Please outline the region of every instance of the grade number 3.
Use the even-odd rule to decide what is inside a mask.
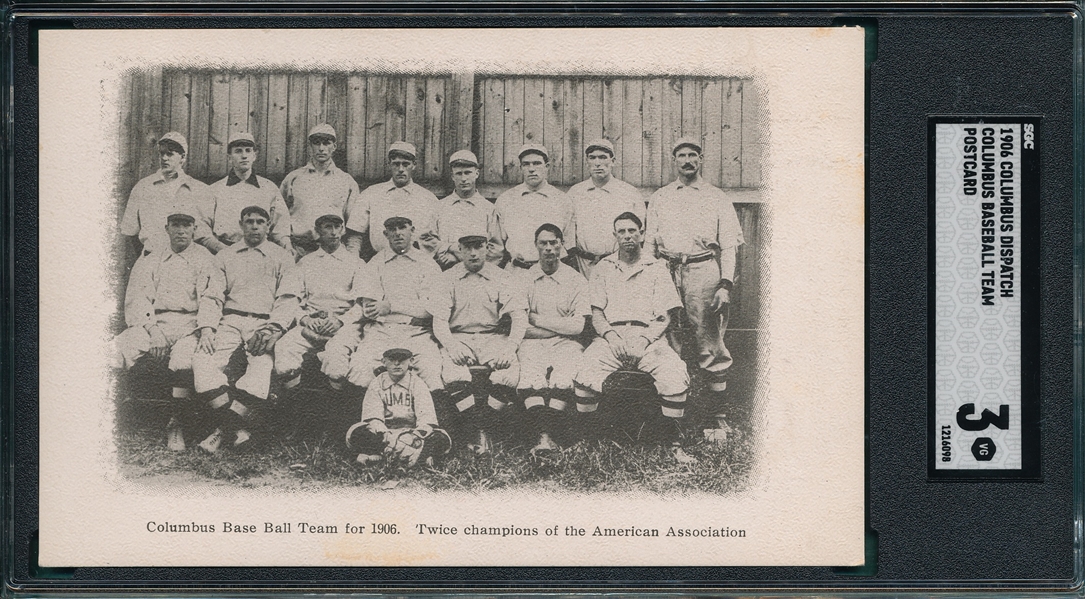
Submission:
[[[962,430],[975,432],[986,430],[988,426],[993,425],[999,429],[1008,430],[1009,426],[1009,405],[1003,404],[999,406],[999,411],[997,415],[986,408],[980,413],[979,418],[969,418],[976,412],[976,407],[974,403],[968,403],[960,406],[956,415],[956,421],[958,425]]]

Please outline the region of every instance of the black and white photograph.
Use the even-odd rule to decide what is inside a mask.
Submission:
[[[42,463],[42,562],[60,565],[846,565],[863,561],[863,34],[857,29],[759,30],[339,30],[210,31],[42,32],[42,165],[60,145],[102,148],[88,157],[81,189],[60,172],[41,171],[41,244],[54,240],[72,260],[59,262],[42,253]],[[72,528],[82,505],[107,506],[100,524]],[[800,546],[780,543],[789,533],[817,539]],[[84,242],[75,247],[69,227],[82,220]],[[76,92],[89,96],[77,111],[68,100]],[[77,543],[92,543],[97,551],[72,553]]]

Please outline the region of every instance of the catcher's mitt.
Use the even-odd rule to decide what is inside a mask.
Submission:
[[[391,438],[384,451],[386,458],[392,462],[400,462],[405,464],[408,469],[415,466],[421,457],[425,446],[425,441],[417,432],[411,429],[398,429],[391,431]]]

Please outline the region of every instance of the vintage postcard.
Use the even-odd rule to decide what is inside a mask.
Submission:
[[[847,566],[864,562],[864,34],[861,28],[136,30],[40,31],[40,564],[44,566]]]

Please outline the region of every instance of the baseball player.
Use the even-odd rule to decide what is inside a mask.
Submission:
[[[528,326],[518,352],[520,371],[518,391],[538,440],[531,452],[536,455],[558,449],[550,434],[562,428],[562,417],[574,402],[573,379],[580,364],[583,348],[575,338],[583,332],[587,318],[591,313],[587,281],[572,268],[562,263],[559,258],[564,241],[561,228],[546,222],[538,228],[535,235],[539,262],[524,273],[528,310]]]
[[[566,239],[571,243],[573,214],[570,202],[565,194],[548,183],[549,158],[546,148],[542,145],[530,143],[523,146],[518,155],[523,175],[523,182],[501,194],[497,199],[495,207],[511,266],[527,270],[539,260],[534,243],[534,233],[539,226],[545,223],[553,223],[561,228]]]
[[[221,318],[208,318],[215,326],[202,326],[193,365],[194,383],[198,398],[206,400],[213,410],[217,428],[198,445],[203,449],[212,453],[218,450],[226,435],[233,434],[233,443],[240,446],[252,436],[244,425],[251,404],[267,399],[273,366],[272,349],[294,320],[302,290],[290,287],[295,260],[285,249],[267,240],[270,215],[260,206],[249,206],[241,211],[241,227],[244,233],[244,242],[230,246],[215,256],[217,266],[203,297],[214,303],[216,316],[221,312]],[[247,369],[243,376],[230,386],[225,371],[233,351],[243,345],[247,359]]]
[[[368,387],[362,403],[361,420],[349,429],[346,436],[347,446],[357,452],[357,462],[364,465],[381,462],[386,456],[390,461],[404,463],[408,468],[415,466],[423,456],[445,455],[451,449],[451,440],[447,433],[438,427],[438,421],[432,398],[426,384],[408,367],[413,354],[405,348],[391,348],[382,353],[381,363],[385,369]]]
[[[352,292],[361,307],[364,335],[356,325],[347,327],[329,343],[321,357],[324,371],[332,381],[346,380],[357,387],[366,388],[371,384],[385,351],[392,348],[406,348],[412,351],[411,365],[433,393],[442,388],[440,352],[429,331],[430,317],[426,303],[428,287],[441,271],[429,255],[413,246],[413,224],[407,217],[391,217],[385,221],[383,229],[388,245],[358,272]]]
[[[238,216],[243,208],[254,205],[259,206],[269,213],[270,218],[268,238],[290,251],[290,213],[278,187],[269,180],[254,173],[253,166],[257,153],[254,137],[250,132],[231,133],[227,146],[230,171],[226,177],[209,186],[210,204],[202,208],[200,234],[196,241],[214,253],[240,241],[244,235],[238,225]]]
[[[173,382],[172,396],[180,402],[190,397],[192,359],[198,339],[197,330],[202,326],[210,326],[216,306],[200,299],[208,287],[214,266],[211,254],[203,247],[192,242],[196,223],[195,211],[184,205],[167,210],[165,229],[171,244],[167,249],[140,257],[133,268],[125,295],[125,318],[128,328],[114,339],[114,367],[127,370],[145,356],[157,361],[167,359]],[[173,451],[185,450],[182,422],[190,415],[187,410],[177,409],[167,428],[167,445]]]
[[[365,190],[350,209],[350,216],[345,223],[348,229],[348,245],[359,248],[362,256],[368,258],[387,247],[387,240],[382,234],[382,224],[389,218],[396,216],[406,217],[414,223],[418,245],[432,257],[438,241],[435,232],[434,223],[438,202],[436,196],[413,181],[413,175],[416,168],[417,151],[414,145],[403,141],[390,144],[387,158],[392,178],[384,183],[372,185]],[[369,248],[364,247],[363,238],[369,242]]]
[[[365,264],[355,254],[341,243],[344,227],[343,219],[338,213],[320,216],[315,222],[315,229],[318,235],[319,249],[301,258],[291,273],[292,279],[286,288],[299,290],[301,303],[297,318],[297,326],[290,328],[274,346],[274,366],[276,374],[282,378],[284,388],[293,389],[300,382],[302,365],[306,355],[323,349],[328,341],[343,327],[344,319],[351,320],[346,314],[355,304],[353,290],[355,273]]]
[[[283,179],[280,191],[290,211],[291,221],[294,225],[291,232],[291,244],[298,258],[317,249],[316,232],[309,227],[319,217],[326,214],[340,214],[347,223],[351,204],[359,194],[358,184],[353,177],[336,166],[332,157],[337,147],[336,131],[329,124],[317,124],[309,131],[308,142],[310,160],[306,165],[291,172]]]
[[[140,180],[132,189],[120,225],[121,234],[128,237],[132,257],[167,250],[171,241],[162,226],[173,207],[182,205],[189,206],[191,210],[197,210],[210,201],[207,185],[193,178],[184,172],[187,149],[187,141],[182,134],[171,130],[158,140],[159,170],[153,174]],[[200,237],[202,231],[197,230],[195,234]]]
[[[527,328],[526,302],[518,284],[509,274],[486,261],[486,233],[478,231],[459,238],[459,254],[463,261],[436,277],[430,296],[434,335],[442,346],[442,375],[450,411],[459,414],[463,423],[478,431],[478,443],[468,446],[480,455],[491,452],[490,433],[500,422],[507,406],[515,399],[519,373],[517,351]],[[471,367],[484,367],[490,369],[489,384],[473,385]],[[499,332],[500,322],[507,314],[511,321],[510,332],[506,335]]]
[[[696,140],[681,139],[673,146],[672,155],[678,178],[653,194],[649,201],[647,238],[651,253],[667,261],[673,281],[682,299],[683,309],[678,325],[669,334],[670,345],[681,354],[686,347],[696,353],[697,367],[704,377],[709,391],[704,397],[704,412],[715,417],[717,428],[726,430],[727,407],[722,399],[732,358],[724,342],[735,270],[737,249],[744,241],[733,204],[721,190],[704,181],[700,175],[702,148]]]
[[[478,160],[475,154],[468,150],[460,150],[450,155],[450,168],[455,191],[439,201],[436,223],[436,231],[439,243],[434,257],[444,271],[460,261],[456,254],[459,239],[466,231],[487,231],[488,261],[499,262],[503,256],[503,236],[494,206],[478,191],[476,182],[479,176]]]
[[[662,337],[670,321],[669,311],[682,306],[664,263],[642,250],[643,224],[634,213],[623,213],[615,219],[613,226],[619,252],[604,259],[596,266],[591,284],[592,324],[599,335],[585,351],[575,381],[579,413],[596,412],[604,380],[618,369],[636,369],[652,375],[661,398],[661,413],[674,425],[668,428],[677,444],[679,429],[676,423],[683,417],[689,382],[689,376],[684,362]],[[676,444],[674,451],[679,462],[695,461]]]
[[[612,176],[615,154],[613,145],[608,139],[600,139],[586,144],[585,153],[591,178],[571,186],[568,193],[573,212],[573,243],[570,252],[575,258],[579,271],[590,281],[592,267],[615,251],[616,245],[612,224],[615,217],[624,212],[631,212],[643,220],[645,215],[645,204],[635,187]]]

